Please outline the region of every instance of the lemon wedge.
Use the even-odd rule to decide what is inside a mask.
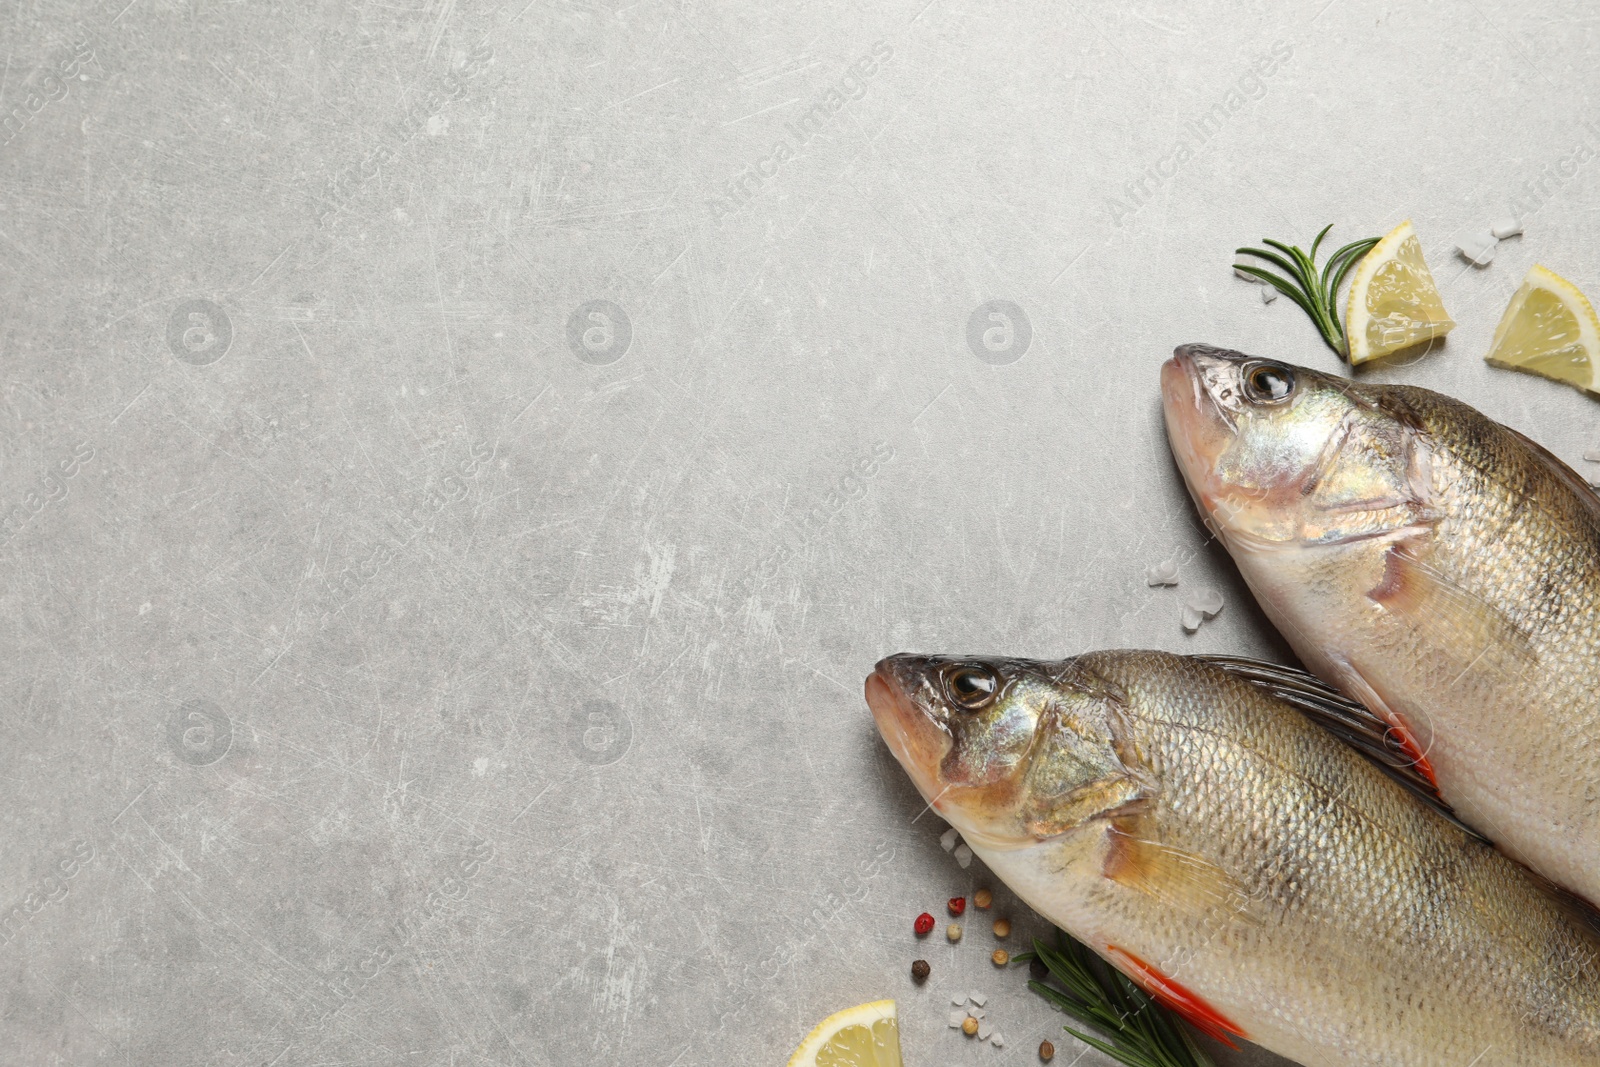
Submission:
[[[1346,326],[1350,363],[1355,365],[1446,334],[1456,325],[1447,315],[1411,222],[1407,220],[1385,235],[1358,264],[1350,287]]]
[[[1495,332],[1491,348],[1485,358],[1491,365],[1528,372],[1570,384],[1600,395],[1600,320],[1589,300],[1572,283],[1540,265],[1531,268],[1505,310]]]
[[[804,1040],[788,1062],[788,1067],[902,1067],[895,1000],[881,1000],[863,1004],[835,1013],[817,1025]]]

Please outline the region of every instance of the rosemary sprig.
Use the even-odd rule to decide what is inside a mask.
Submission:
[[[1040,959],[1061,988],[1034,980],[1028,987],[1096,1033],[1065,1027],[1074,1037],[1129,1067],[1214,1067],[1213,1062],[1171,1012],[1153,999],[1120,972],[1102,963],[1090,950],[1064,933],[1059,933],[1059,946],[1053,949],[1034,938],[1032,952],[1013,957],[1018,962]]]
[[[1339,287],[1348,273],[1381,238],[1375,237],[1351,242],[1331,254],[1319,276],[1315,261],[1321,243],[1332,227],[1331,223],[1317,235],[1309,254],[1300,248],[1265,238],[1262,243],[1277,251],[1246,247],[1236,249],[1236,253],[1255,256],[1277,267],[1282,274],[1247,265],[1236,265],[1236,269],[1272,285],[1302,308],[1317,327],[1325,343],[1342,358],[1348,357],[1347,343],[1336,306]]]

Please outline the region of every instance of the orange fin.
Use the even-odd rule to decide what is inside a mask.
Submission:
[[[1166,907],[1207,922],[1232,921],[1260,923],[1259,910],[1252,907],[1253,898],[1239,879],[1208,859],[1145,836],[1148,830],[1138,813],[1110,820],[1103,874],[1110,881],[1158,899]]]
[[[1345,683],[1386,727],[1383,737],[1384,742],[1397,750],[1410,764],[1412,769],[1426,781],[1436,795],[1441,795],[1436,773],[1428,757],[1426,748],[1402,715],[1392,707],[1390,703],[1353,665],[1342,663]]]
[[[1248,1035],[1236,1024],[1223,1015],[1203,999],[1176,981],[1164,975],[1136,956],[1113,945],[1107,945],[1106,952],[1107,959],[1154,999],[1179,1015],[1200,1032],[1234,1049],[1238,1048],[1232,1038],[1248,1039]]]
[[[1402,717],[1391,711],[1387,734],[1411,762],[1413,767],[1433,788],[1436,793],[1440,790],[1436,774],[1426,754],[1416,737]]]

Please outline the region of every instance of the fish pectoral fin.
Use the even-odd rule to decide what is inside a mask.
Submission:
[[[1465,825],[1441,797],[1433,768],[1417,735],[1362,676],[1347,664],[1340,664],[1347,686],[1362,699],[1352,699],[1314,676],[1299,669],[1247,658],[1221,655],[1195,656],[1263,689],[1294,707],[1364,756],[1458,826],[1484,841],[1481,834]]]
[[[1432,796],[1442,801],[1436,773],[1427,754],[1427,746],[1403,716],[1355,666],[1343,660],[1337,660],[1335,664],[1344,679],[1346,689],[1355,695],[1363,706],[1371,712],[1375,723],[1384,727],[1383,741],[1387,747],[1398,754],[1402,763],[1398,766],[1408,766],[1414,777],[1418,778]]]
[[[1201,997],[1135,955],[1115,945],[1107,945],[1103,954],[1108,961],[1154,999],[1180,1016],[1201,1033],[1233,1049],[1239,1048],[1232,1038],[1250,1040],[1244,1030]]]
[[[1367,595],[1370,600],[1408,625],[1425,640],[1426,647],[1443,651],[1454,660],[1460,672],[1500,672],[1514,679],[1526,678],[1539,664],[1529,635],[1495,606],[1425,559],[1421,546],[1405,539],[1391,544],[1385,557],[1383,577]]]
[[[1109,881],[1154,898],[1169,908],[1205,922],[1222,923],[1239,921],[1256,924],[1264,920],[1243,880],[1205,857],[1163,843],[1150,837],[1144,812],[1110,818],[1107,833],[1107,849],[1102,873]]]

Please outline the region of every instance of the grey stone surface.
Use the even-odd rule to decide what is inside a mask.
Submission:
[[[1600,292],[1593,19],[1582,5],[1198,4],[846,4],[292,3],[117,0],[10,4],[0,15],[0,849],[0,1056],[4,1064],[703,1065],[777,1063],[826,1012],[873,997],[899,998],[910,1064],[1030,1063],[1047,1035],[1064,1063],[1092,1064],[1014,974],[994,971],[981,924],[958,946],[912,942],[912,916],[987,879],[956,867],[869,723],[860,682],[878,656],[907,649],[1055,655],[1104,645],[1281,654],[1225,558],[1206,544],[1164,449],[1155,372],[1175,343],[1202,340],[1337,368],[1297,309],[1232,276],[1233,247],[1270,235],[1306,241],[1326,221],[1346,240],[1414,218],[1459,328],[1443,347],[1366,373],[1444,389],[1527,431],[1576,464],[1600,436],[1591,399],[1480,362],[1503,304],[1534,260]],[[946,1027],[950,990],[983,989],[1005,1049],[966,1043]],[[1452,255],[1454,243],[1512,211],[1528,224],[1481,270]],[[1222,589],[1228,606],[1191,637],[1180,628],[1180,597],[1197,582]],[[1148,588],[1144,567],[1175,556],[1185,586]],[[922,990],[907,975],[919,954],[935,969]],[[1038,926],[1001,893],[1022,934]]]

